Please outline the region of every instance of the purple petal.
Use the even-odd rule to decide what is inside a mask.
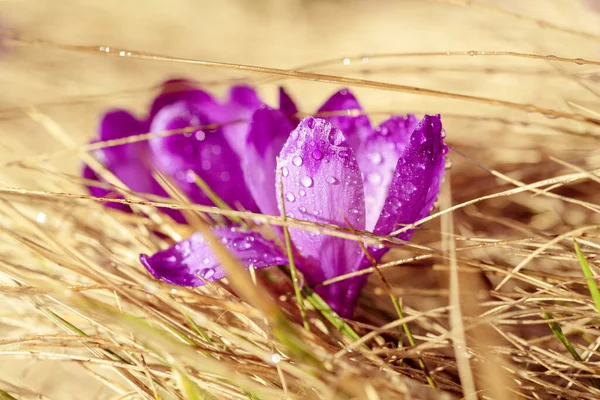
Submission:
[[[395,116],[383,122],[355,151],[364,178],[366,210],[366,229],[372,232],[382,210],[397,163],[399,158],[404,151],[411,135],[418,123],[417,117],[411,114],[406,116]]]
[[[276,159],[280,152],[293,127],[286,115],[280,111],[267,108],[256,110],[253,116],[247,140],[243,163],[244,167],[244,175],[249,189],[262,213],[272,215],[279,215],[279,209],[276,194]]]
[[[195,104],[201,107],[209,115],[217,115],[223,112],[220,105],[206,92],[197,88],[192,81],[182,79],[174,79],[164,82],[162,85],[161,93],[156,97],[151,106],[148,118],[149,125],[161,109],[174,103],[182,101]]]
[[[150,169],[145,165],[149,163],[147,159],[149,154],[147,141],[137,142],[103,148],[95,151],[94,154],[105,167],[109,170],[124,184],[133,191],[140,193],[147,193],[165,197],[168,197],[167,193],[153,177]],[[147,132],[149,130],[144,123],[138,120],[125,110],[114,110],[106,113],[101,120],[99,130],[99,141],[105,141],[119,139]],[[90,193],[97,197],[124,198],[118,192],[95,187],[89,187]],[[83,178],[105,182],[89,166],[84,165]],[[185,220],[180,212],[170,209],[161,209],[179,222],[184,222]],[[130,207],[124,204],[107,202],[106,206],[123,211],[130,212]]]
[[[99,140],[100,142],[124,138],[145,133],[149,130],[146,124],[140,121],[128,112],[120,109],[116,109],[108,112],[103,115],[99,125]],[[105,164],[117,163],[123,158],[127,158],[139,156],[143,157],[147,149],[147,141],[138,141],[138,142],[108,147],[98,150],[95,155]]]
[[[140,193],[146,193],[164,197],[169,197],[167,193],[153,177],[151,172],[148,168],[144,167],[140,160],[125,159],[119,164],[113,165],[110,169],[113,174],[131,190]],[[121,199],[125,198],[117,191],[92,186],[88,186],[91,196]],[[179,223],[185,223],[186,221],[181,212],[173,209],[158,207],[161,212],[165,213]],[[89,166],[84,165],[83,178],[105,182]],[[131,208],[125,204],[113,202],[106,202],[104,206],[126,212],[132,212]]]
[[[168,283],[180,286],[202,286],[207,281],[216,281],[225,277],[225,271],[219,263],[210,245],[200,233],[195,233],[187,239],[174,245],[168,249],[158,252],[152,256],[140,255],[141,262],[153,276]],[[231,228],[220,227],[211,231],[223,245],[247,268],[251,266],[257,269],[278,265],[284,265],[288,263],[288,259],[274,243],[264,238],[259,233],[238,230]]]
[[[280,111],[284,113],[293,125],[295,126],[299,123],[299,119],[295,116],[298,112],[298,108],[293,100],[284,89],[283,87],[279,87],[279,107]]]
[[[386,235],[406,224],[411,224],[429,215],[435,201],[439,193],[444,172],[445,158],[448,149],[444,143],[444,134],[440,115],[431,116],[427,115],[418,123],[405,150],[397,164],[385,203],[373,233],[381,235]],[[407,231],[398,236],[404,240],[409,240],[412,235],[412,231]]]
[[[256,211],[256,206],[245,184],[239,158],[233,151],[224,137],[220,129],[213,130],[198,130],[192,133],[176,134],[150,140],[150,145],[155,157],[156,162],[161,170],[173,177],[184,192],[192,201],[199,204],[212,205],[211,201],[196,184],[193,176],[187,172],[192,170],[205,181],[213,191],[223,199],[226,203],[235,208],[239,205],[248,210]],[[177,102],[162,108],[153,120],[151,127],[151,132],[160,132],[210,124],[200,105],[188,102]]]
[[[264,104],[254,89],[248,86],[235,86],[231,88],[229,95],[229,100],[223,107],[223,112],[219,117],[218,122],[225,123],[241,120],[243,122],[237,122],[223,126],[223,131],[230,145],[237,154],[242,158],[245,151],[245,144],[248,133],[250,120],[254,112]]]
[[[321,117],[340,129],[353,149],[357,148],[359,144],[371,134],[372,128],[369,119],[366,115],[351,116],[347,115],[338,115],[334,116],[325,116]],[[350,111],[348,110],[362,111],[362,108],[354,95],[347,89],[342,89],[330,97],[321,107],[317,113],[326,113],[340,111]]]
[[[352,150],[347,144],[341,131],[324,120],[310,117],[301,121],[299,125],[290,135],[281,152],[277,167],[282,175],[285,206],[288,216],[312,222],[334,224],[347,228],[349,223],[354,229],[363,230],[365,222],[364,192],[359,167]],[[290,232],[294,245],[301,255],[304,261],[298,266],[308,279],[310,284],[316,284],[339,275],[354,271],[358,266],[362,252],[357,242],[293,228]],[[344,309],[345,304],[354,302],[355,293],[348,293],[347,281],[317,289],[318,293],[337,311]],[[279,194],[282,188],[277,185]]]

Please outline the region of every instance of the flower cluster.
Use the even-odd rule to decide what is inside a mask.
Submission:
[[[160,132],[224,123],[215,129],[198,129],[190,133],[153,138],[148,141],[105,148],[100,155],[104,165],[134,191],[164,195],[164,191],[152,177],[151,171],[153,167],[174,179],[192,202],[210,205],[210,201],[189,176],[192,171],[203,179],[228,205],[271,215],[281,215],[281,198],[288,217],[312,222],[331,224],[358,231],[366,230],[379,235],[388,235],[403,225],[414,223],[428,215],[439,193],[447,151],[440,115],[427,115],[420,121],[413,115],[393,116],[374,128],[368,117],[360,114],[361,107],[351,92],[344,88],[328,99],[317,112],[325,117],[296,119],[297,108],[290,97],[281,89],[279,109],[267,107],[250,87],[232,87],[228,101],[221,103],[186,81],[169,81],[154,102],[146,119],[141,121],[121,109],[105,114],[100,130],[100,140],[114,139],[144,132]],[[365,275],[318,287],[324,281],[369,267],[370,262],[356,241],[290,228],[297,266],[309,284],[342,316],[351,317],[359,293],[366,281]],[[189,238],[151,256],[140,255],[141,262],[155,277],[172,284],[184,286],[201,286],[207,281],[222,279],[226,274],[201,234],[196,233]],[[213,234],[247,267],[261,268],[288,263],[285,253],[271,241],[257,233],[230,226],[213,228]],[[386,248],[369,248],[369,254],[378,262],[385,253]],[[399,238],[409,240],[413,232],[405,230]],[[172,217],[182,222],[181,214],[170,211]],[[96,188],[92,193],[101,196],[109,194]],[[93,172],[87,167],[84,175],[94,178]],[[283,184],[276,179],[279,171]]]

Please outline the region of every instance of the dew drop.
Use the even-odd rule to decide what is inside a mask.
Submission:
[[[343,150],[338,153],[339,157],[344,159],[349,157],[349,152],[345,150]]]
[[[453,165],[452,162],[453,161],[449,158],[446,158],[445,163],[445,169],[451,169]]]
[[[409,181],[406,181],[402,183],[401,188],[402,192],[408,197],[412,194],[417,190],[417,188],[414,183],[413,183]]]
[[[45,223],[47,219],[47,215],[45,213],[41,212],[40,211],[37,215],[36,220],[37,222],[42,224]]]
[[[442,129],[440,133],[442,138],[446,138],[447,134],[446,130],[444,129]]]
[[[302,189],[299,191],[299,195],[302,197],[306,196],[306,191]]]
[[[316,149],[312,152],[312,154],[313,158],[317,160],[321,160],[323,158],[323,154],[320,150]]]
[[[213,146],[212,146],[211,150],[214,155],[220,155],[222,150],[220,145],[215,145]]]
[[[220,173],[220,179],[224,182],[228,182],[230,180],[230,176],[229,172],[225,171],[224,171]]]
[[[293,193],[289,192],[286,193],[286,198],[289,202],[293,202],[295,201],[295,197]]]
[[[381,184],[382,180],[382,175],[378,172],[374,172],[372,173],[367,175],[367,178],[368,182],[374,185],[378,185]]]
[[[248,238],[238,238],[233,241],[233,246],[238,249],[245,250],[250,249],[252,246],[251,242],[246,239]]]
[[[315,126],[315,119],[313,118],[309,118],[306,120],[306,124],[309,129],[313,129]]]
[[[287,167],[282,167],[282,170],[281,171],[283,176],[286,177],[289,175],[289,171]]]
[[[383,136],[387,136],[389,132],[389,129],[385,126],[383,126],[379,128],[379,133]]]
[[[328,184],[336,185],[340,183],[338,179],[332,176],[329,176],[326,180]]]
[[[294,156],[292,160],[292,162],[294,165],[299,167],[300,166],[303,164],[303,160],[302,157],[298,156]]]
[[[584,65],[586,61],[585,60],[580,58],[577,58],[573,60],[574,62],[575,63],[579,65]]]
[[[211,162],[207,160],[203,160],[201,165],[203,170],[209,170],[212,166]]]
[[[208,257],[204,257],[203,259],[203,263],[207,265],[210,263],[210,258]]]
[[[203,278],[207,280],[214,276],[215,272],[216,271],[212,268],[207,268],[209,269],[204,270],[203,274]]]
[[[306,212],[306,208],[302,206],[302,207],[299,208],[300,211],[304,213]]]
[[[277,363],[281,362],[281,356],[278,354],[272,354],[271,357],[271,361],[275,364],[279,364]]]
[[[204,140],[206,136],[204,132],[202,131],[197,131],[194,136],[196,140],[200,141]]]
[[[313,186],[313,179],[308,176],[303,176],[301,179],[301,183],[304,187],[309,188]]]
[[[368,157],[373,165],[379,165],[383,162],[383,158],[381,154],[382,153],[377,152],[375,153],[370,153],[368,156]]]
[[[349,58],[344,58],[343,60],[343,64],[346,65],[350,65],[351,61]]]

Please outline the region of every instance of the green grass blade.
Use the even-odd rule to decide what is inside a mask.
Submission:
[[[598,289],[594,276],[586,259],[581,250],[579,245],[575,239],[573,240],[576,253],[584,275],[587,281],[588,287],[592,298],[595,304],[596,310],[600,316],[600,292]]]
[[[543,317],[547,322],[551,330],[554,334],[561,342],[576,361],[583,362],[583,360],[577,351],[564,334],[561,327],[557,322],[553,321],[553,316],[546,312],[542,312]],[[591,385],[600,390],[600,381],[595,378],[589,378]]]

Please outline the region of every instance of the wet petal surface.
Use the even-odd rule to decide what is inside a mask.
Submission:
[[[444,172],[445,156],[447,149],[443,139],[444,135],[440,115],[430,116],[426,115],[417,125],[404,152],[397,163],[384,206],[373,233],[386,235],[406,224],[411,224],[429,215],[435,201],[439,193]],[[406,231],[398,237],[404,240],[409,240],[412,235],[412,231]]]
[[[359,168],[353,152],[347,143],[341,131],[323,119],[309,117],[301,121],[297,128],[291,133],[281,152],[277,167],[283,178],[283,194],[286,212],[289,217],[320,223],[334,224],[343,227],[350,225],[355,229],[360,230],[364,229],[365,219],[364,192]],[[299,267],[312,285],[327,279],[350,272],[357,268],[362,252],[357,242],[294,228],[289,230],[294,245],[304,259]],[[343,282],[318,289],[319,294],[336,310],[340,310],[355,293],[348,293],[347,283]],[[282,189],[278,184],[278,194]]]
[[[168,283],[180,286],[203,286],[206,281],[215,281],[224,278],[226,274],[213,252],[209,242],[208,243],[200,233],[195,233],[187,239],[165,250],[150,256],[142,254],[140,258],[141,262],[153,276]],[[257,233],[222,227],[214,229],[212,232],[221,243],[247,268],[251,266],[256,269],[287,264],[288,260],[272,241],[267,240]]]
[[[187,171],[192,171],[203,179],[215,193],[219,195],[226,203],[235,208],[239,205],[248,210],[256,210],[255,204],[245,184],[238,156],[232,150],[220,129],[210,130],[205,129],[153,139],[149,142],[156,162],[160,169],[172,177],[192,201],[199,204],[212,205],[210,200],[195,183],[194,176]],[[190,127],[209,125],[209,120],[198,105],[185,102],[178,102],[162,108],[153,120],[151,127],[151,132],[162,132]]]
[[[395,116],[381,123],[364,141],[355,151],[363,177],[365,191],[366,213],[366,229],[372,232],[382,210],[399,158],[403,153],[418,122],[416,116],[412,115],[405,116]]]

